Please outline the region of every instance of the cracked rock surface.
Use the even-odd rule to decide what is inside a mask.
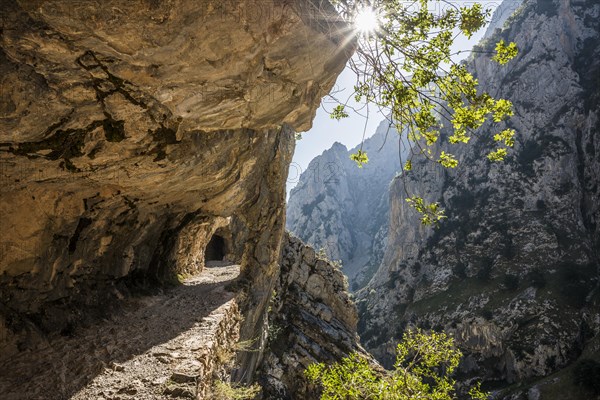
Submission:
[[[281,252],[281,274],[274,291],[270,306],[269,321],[269,341],[265,357],[260,369],[259,381],[263,387],[264,398],[276,400],[290,399],[319,399],[318,387],[306,381],[304,372],[309,365],[316,362],[332,363],[337,361],[353,352],[357,352],[368,359],[372,360],[371,356],[361,347],[356,331],[357,321],[357,310],[349,293],[347,279],[339,268],[327,260],[318,256],[313,248],[304,244],[301,240],[286,233]]]

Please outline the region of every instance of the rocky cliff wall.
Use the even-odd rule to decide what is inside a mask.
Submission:
[[[421,227],[412,209],[406,205],[402,178],[395,179],[391,191],[390,231],[383,262],[373,280],[361,294],[359,331],[364,344],[383,360],[389,362],[396,342],[407,327],[418,326],[429,329],[443,329],[455,335],[467,355],[461,366],[461,379],[476,378],[484,381],[488,388],[503,388],[511,384],[521,385],[560,370],[573,362],[584,352],[590,357],[600,358],[597,350],[587,351],[588,342],[600,331],[599,294],[600,203],[599,122],[600,31],[599,27],[600,5],[594,1],[557,0],[553,1],[529,0],[508,22],[508,26],[482,42],[477,50],[490,51],[499,39],[516,42],[520,49],[519,56],[505,67],[498,66],[485,55],[473,56],[468,64],[484,88],[496,96],[513,100],[516,114],[506,125],[517,130],[516,143],[505,163],[489,163],[485,156],[494,132],[486,128],[465,147],[450,149],[458,154],[462,166],[453,171],[445,171],[432,163],[418,162],[406,179],[408,190],[442,204],[448,217],[437,230]],[[554,378],[555,386],[570,387],[573,378],[568,374]],[[546,398],[578,398],[571,393],[549,391]]]
[[[285,181],[294,143],[294,131],[308,129],[322,95],[328,92],[349,56],[329,2],[320,1],[138,1],[111,0],[106,2],[34,1],[2,1],[0,55],[1,96],[0,145],[1,198],[0,219],[0,345],[4,356],[26,349],[33,337],[59,331],[65,334],[103,304],[108,304],[141,283],[170,281],[176,274],[195,273],[204,266],[204,250],[216,230],[226,237],[229,257],[241,263],[249,294],[241,332],[242,338],[253,337],[263,329],[265,309],[275,279],[284,222]],[[244,363],[252,371],[257,356],[250,356]]]
[[[356,330],[358,318],[356,308],[349,294],[347,281],[341,270],[330,262],[319,257],[313,248],[304,244],[297,238],[286,234],[282,247],[281,260],[281,275],[272,295],[269,317],[269,341],[265,359],[261,367],[260,379],[266,399],[318,399],[317,388],[306,380],[303,373],[310,364],[317,362],[335,362],[353,352],[358,352],[370,358],[360,345]]]
[[[367,283],[380,263],[385,245],[389,207],[388,198],[389,183],[400,169],[399,138],[397,132],[390,126],[388,121],[382,121],[373,136],[365,140],[362,149],[369,155],[369,162],[360,168],[349,158],[359,147],[349,150],[341,143],[336,143],[321,155],[312,160],[307,169],[301,176],[298,184],[291,192],[287,210],[286,228],[317,249],[323,249],[330,260],[341,260],[344,272],[349,277],[353,291]]]

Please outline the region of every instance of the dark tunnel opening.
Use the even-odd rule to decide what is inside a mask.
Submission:
[[[225,242],[224,238],[218,235],[213,235],[213,236],[206,247],[205,254],[205,262],[214,261],[222,261],[226,255]]]

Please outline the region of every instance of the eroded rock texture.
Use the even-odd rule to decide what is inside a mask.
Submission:
[[[339,268],[328,261],[317,256],[314,249],[293,236],[286,234],[282,248],[280,277],[272,295],[271,305],[268,350],[261,368],[260,379],[266,399],[318,399],[318,388],[308,382],[302,373],[311,364],[317,362],[335,362],[353,352],[358,352],[366,357],[371,358],[361,347],[356,333],[357,313],[355,306],[349,295],[346,278]]]
[[[141,282],[167,282],[177,273],[197,273],[204,265],[204,249],[217,229],[223,237],[226,256],[241,264],[250,288],[241,337],[254,337],[262,330],[266,304],[275,280],[284,220],[284,184],[294,144],[293,131],[308,129],[321,96],[329,90],[348,57],[327,1],[142,1],[114,0],[103,2],[50,0],[46,1],[1,1],[0,75],[3,83],[0,100],[1,231],[0,240],[0,344],[4,358],[33,345],[33,338],[51,332],[67,332],[93,308],[122,295]],[[251,371],[257,356],[251,355],[246,363]]]
[[[597,335],[600,330],[599,300],[600,234],[599,226],[600,136],[599,76],[600,72],[600,5],[594,1],[526,1],[504,30],[497,32],[481,45],[479,50],[490,51],[498,40],[516,41],[520,54],[505,67],[500,67],[486,56],[476,56],[468,62],[485,90],[514,102],[515,114],[506,125],[516,130],[516,145],[504,163],[490,163],[485,157],[496,129],[484,128],[482,138],[473,138],[469,146],[453,146],[450,151],[457,153],[462,164],[456,171],[445,171],[431,163],[419,162],[407,177],[409,191],[441,203],[448,216],[439,229],[422,228],[414,212],[406,203],[402,179],[396,179],[391,190],[391,215],[387,246],[382,265],[366,290],[361,293],[359,332],[367,348],[372,349],[382,359],[391,362],[394,346],[407,327],[418,326],[428,329],[443,329],[455,335],[467,355],[461,367],[462,378],[477,377],[492,388],[501,388],[513,383],[531,382],[560,370],[584,353],[586,357],[600,358]],[[570,373],[560,374],[536,388],[539,398],[589,398],[577,390],[555,391],[561,387],[573,387]]]

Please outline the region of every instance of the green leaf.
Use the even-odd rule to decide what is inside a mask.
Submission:
[[[364,163],[365,164],[369,162],[366,152],[362,151],[363,150],[358,150],[357,153],[352,154],[350,155],[350,159],[356,162],[359,168],[362,168]]]
[[[426,203],[422,198],[417,196],[414,196],[406,199],[410,206],[414,208],[421,216],[420,220],[423,225],[438,225],[440,221],[446,217],[444,214],[444,210],[439,208],[439,203]]]
[[[460,7],[460,30],[469,38],[477,31],[486,24],[486,18],[489,14],[489,12],[483,11],[481,4],[477,3],[470,7]]]
[[[518,54],[518,49],[516,43],[512,42],[507,45],[504,40],[500,40],[496,45],[496,55],[492,57],[492,59],[502,65],[506,64]]]
[[[504,160],[507,154],[507,150],[505,148],[501,148],[494,151],[490,152],[487,156],[488,159],[493,162],[499,162]]]
[[[455,168],[458,164],[458,160],[451,154],[446,153],[442,151],[439,158],[438,163],[447,168]]]
[[[459,146],[471,144],[471,140],[485,124],[501,123],[513,115],[512,103],[507,99],[497,98],[482,90],[478,80],[468,69],[466,63],[452,63],[454,45],[458,33],[470,37],[484,26],[490,12],[476,2],[471,5],[439,9],[440,0],[417,0],[409,6],[404,2],[395,0],[370,3],[376,7],[380,25],[374,35],[358,35],[357,40],[356,56],[349,66],[356,75],[353,97],[363,111],[368,106],[374,106],[390,117],[416,154],[437,161],[441,167],[455,168],[459,162],[452,154],[442,153],[438,158],[434,156],[438,145],[443,146],[443,141]],[[492,135],[499,148],[490,147],[486,158],[495,162],[504,160],[514,143],[514,131],[506,129]],[[500,40],[496,45],[492,59],[504,65],[518,54],[517,44]],[[415,209],[420,208],[422,222],[429,225],[440,222],[440,211],[431,205],[413,203]],[[359,2],[334,0],[344,16],[351,24]],[[340,103],[330,115],[335,119],[348,117],[345,106]],[[359,152],[351,156],[360,168],[369,160],[366,156]],[[441,135],[442,121],[450,121],[450,132],[446,135]],[[408,163],[404,167],[404,172],[419,167]]]
[[[341,105],[337,105],[329,116],[333,119],[339,120],[343,118],[347,118],[349,116],[345,111],[345,106]]]
[[[511,147],[514,145],[514,137],[515,133],[516,133],[514,129],[506,129],[495,135],[493,137],[495,141],[503,141],[506,146]]]

